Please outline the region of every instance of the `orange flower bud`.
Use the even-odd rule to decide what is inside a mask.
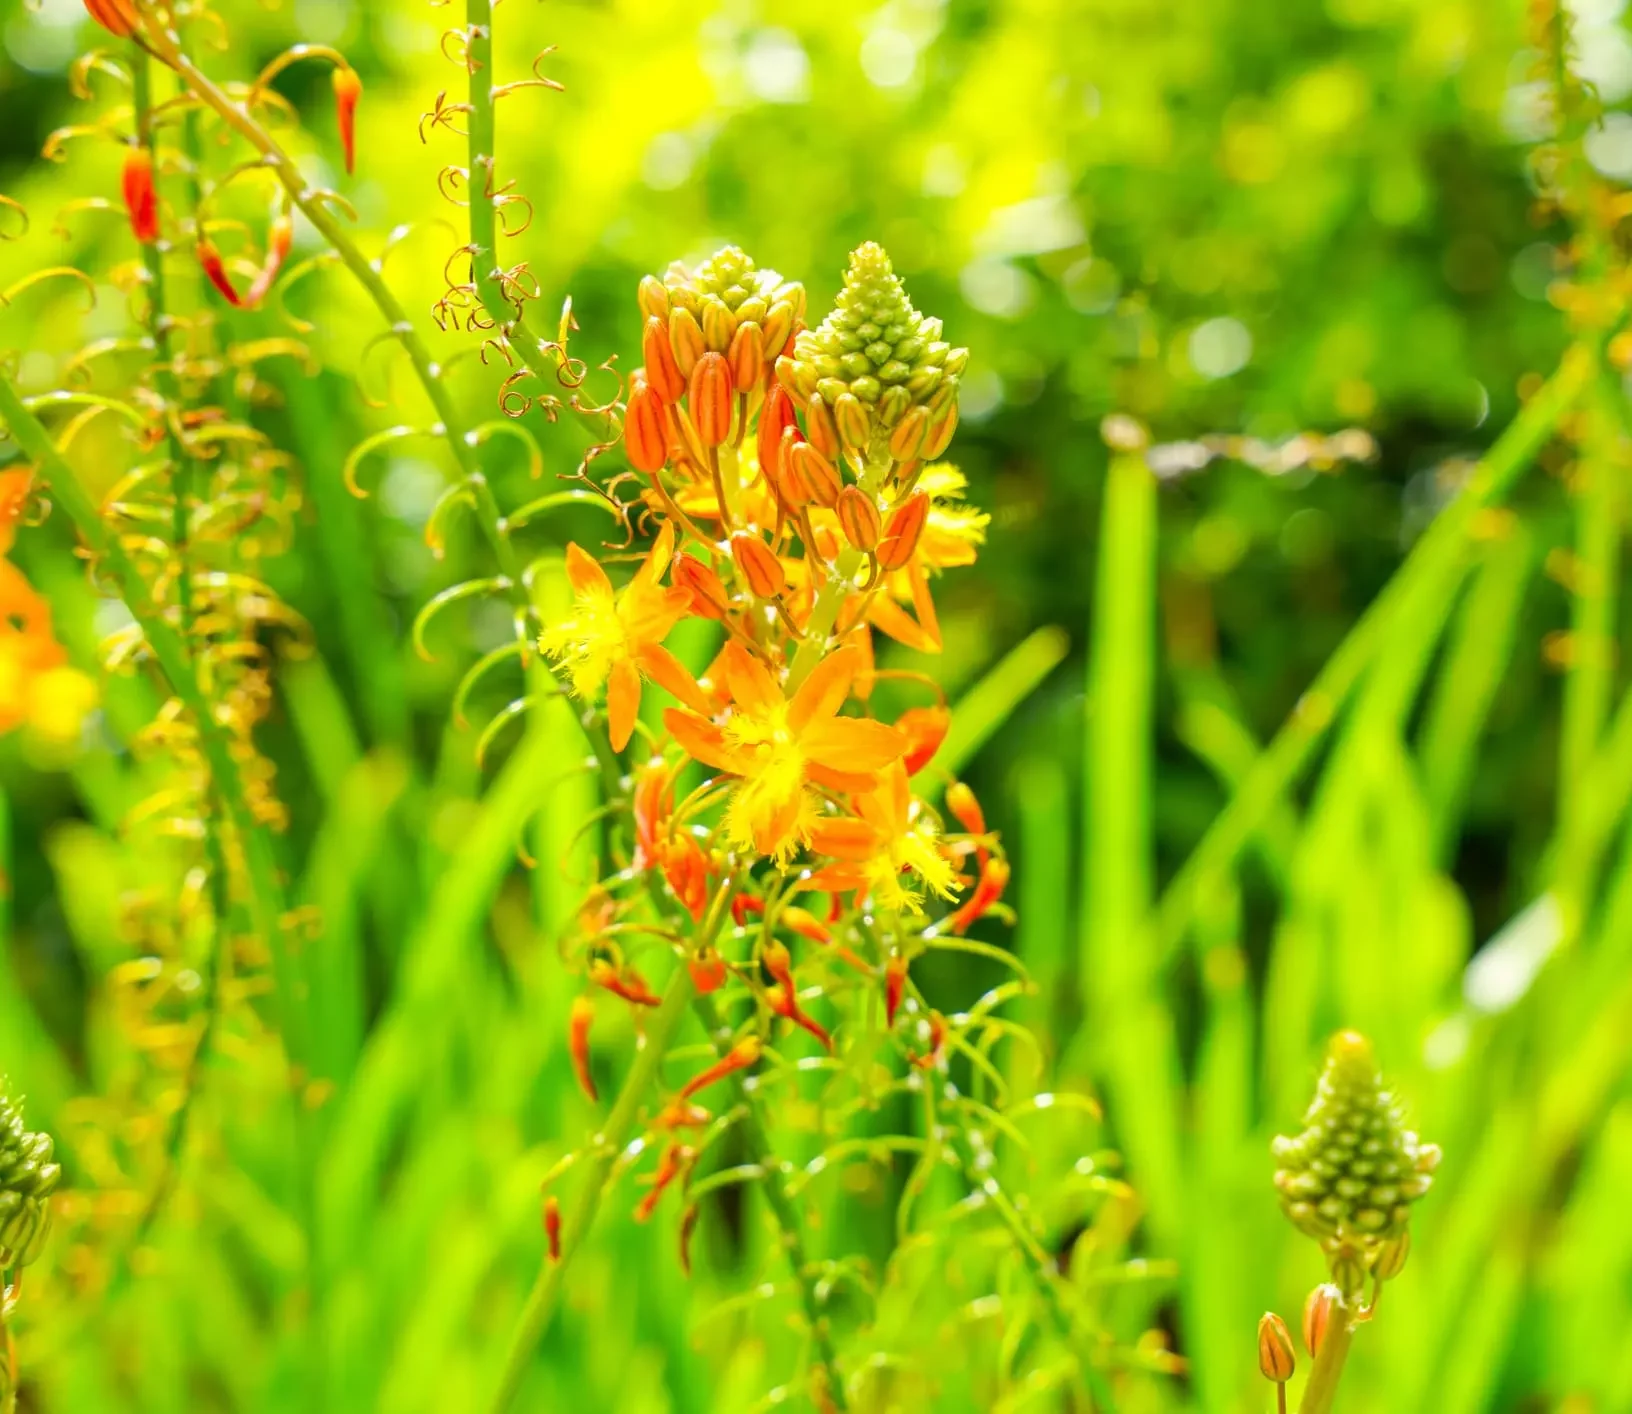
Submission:
[[[791,955],[784,944],[773,938],[763,947],[761,959],[766,970],[772,978],[785,987],[792,997],[794,991],[791,974]]]
[[[762,915],[764,911],[764,899],[746,894],[737,894],[731,901],[731,911],[734,923],[739,927],[745,926],[747,918],[751,915]]]
[[[841,446],[846,455],[852,457],[864,457],[867,453],[870,432],[866,409],[856,395],[846,392],[840,394],[832,408],[833,418]]]
[[[767,1003],[775,1014],[792,1022],[808,1032],[830,1053],[833,1048],[830,1033],[808,1014],[799,1008],[794,990],[791,983],[768,988],[766,992]]]
[[[729,347],[728,359],[736,391],[741,394],[757,386],[764,372],[763,339],[760,326],[751,320],[738,325]]]
[[[1260,1320],[1258,1328],[1258,1353],[1261,1372],[1265,1378],[1277,1384],[1283,1384],[1292,1378],[1296,1365],[1295,1354],[1289,1332],[1283,1320],[1275,1313],[1265,1313]]]
[[[894,725],[908,738],[909,745],[902,759],[904,768],[909,776],[917,774],[932,760],[946,736],[950,726],[950,713],[944,706],[910,708],[902,713]]]
[[[780,459],[781,445],[784,432],[796,423],[792,402],[781,385],[773,382],[760,413],[756,433],[756,449],[760,467],[773,487],[779,486],[782,469]]]
[[[549,1195],[544,1200],[542,1212],[543,1227],[547,1240],[548,1257],[551,1262],[559,1262],[561,1258],[561,1218],[558,1200],[554,1195]]]
[[[647,319],[643,330],[642,349],[647,381],[662,402],[667,405],[677,402],[686,392],[686,383],[675,360],[670,341],[668,327],[662,319],[654,316]]]
[[[686,962],[694,988],[699,994],[706,995],[719,989],[726,981],[728,974],[724,961],[716,951],[711,949],[703,953],[691,956]]]
[[[690,1080],[681,1090],[680,1099],[686,1100],[711,1085],[733,1073],[753,1065],[760,1058],[762,1046],[758,1035],[750,1035],[735,1044],[726,1055]]]
[[[144,146],[134,146],[127,153],[122,175],[122,193],[133,234],[139,243],[148,244],[157,240],[160,232],[153,162],[149,150]]]
[[[684,1171],[692,1156],[692,1151],[689,1147],[676,1143],[665,1149],[650,1180],[651,1188],[638,1206],[634,1214],[636,1222],[645,1222],[651,1217],[666,1190]]]
[[[775,474],[772,479],[773,488],[790,509],[798,510],[813,499],[810,490],[800,473],[793,453],[795,448],[805,444],[797,426],[788,426],[783,430],[777,455],[774,459]]]
[[[332,79],[336,108],[337,124],[344,154],[346,171],[350,175],[355,169],[355,113],[362,90],[361,78],[354,69],[347,66],[334,69]]]
[[[818,395],[813,394],[805,402],[806,430],[809,440],[826,456],[831,458],[838,456],[839,446],[838,437],[832,414],[825,401]]]
[[[983,836],[986,832],[986,824],[982,810],[972,790],[964,782],[955,781],[946,789],[945,802],[948,810],[964,827],[970,834]]]
[[[1303,1313],[1303,1336],[1305,1347],[1311,1356],[1316,1356],[1332,1319],[1334,1308],[1342,1299],[1337,1287],[1330,1283],[1324,1283],[1312,1289],[1305,1303]]]
[[[926,460],[932,460],[940,456],[947,448],[957,427],[958,419],[958,408],[954,402],[939,420],[931,425],[920,451],[921,457]]]
[[[672,311],[669,320],[669,338],[675,362],[682,376],[689,378],[698,361],[706,349],[703,333],[694,315],[688,309],[680,308]]]
[[[626,451],[630,463],[636,470],[654,475],[664,466],[668,455],[668,417],[661,398],[644,379],[638,379],[632,384],[624,424],[624,436]]]
[[[691,595],[691,611],[699,616],[720,619],[729,607],[729,596],[722,582],[713,570],[691,555],[680,552],[672,561],[671,580],[675,585],[684,589]]]
[[[785,466],[790,475],[796,478],[809,499],[828,509],[835,507],[844,484],[836,467],[809,442],[799,442],[790,446],[784,440]]]
[[[588,969],[590,980],[630,1004],[654,1008],[661,1004],[661,999],[652,992],[642,976],[632,967],[625,965],[620,971],[604,958],[598,958],[591,963]]]
[[[903,996],[908,974],[908,962],[904,954],[898,952],[892,954],[886,965],[885,974],[885,998],[887,1025],[892,1027]]]
[[[929,428],[930,416],[927,408],[921,406],[914,408],[903,417],[892,432],[888,445],[892,457],[897,461],[906,462],[918,456]]]
[[[702,327],[705,346],[711,351],[723,354],[730,348],[736,329],[736,317],[724,303],[712,299],[703,304]]]
[[[778,301],[770,307],[764,319],[764,347],[767,357],[774,358],[780,356],[785,350],[791,338],[795,321],[795,312],[792,305],[785,301]]]
[[[892,513],[877,551],[879,562],[886,570],[900,569],[910,562],[917,548],[930,508],[930,498],[922,491],[916,491]]]
[[[827,928],[807,910],[796,905],[791,905],[784,908],[780,915],[780,922],[793,932],[821,945],[827,945],[831,940],[831,936]]]
[[[648,274],[641,279],[638,289],[637,301],[642,314],[648,319],[654,318],[667,322],[671,307],[668,291],[661,281],[654,276]]]
[[[1010,877],[1010,867],[1002,858],[989,858],[982,869],[980,877],[969,899],[947,919],[948,930],[955,934],[961,934],[988,911],[1002,896]]]
[[[731,370],[722,354],[713,351],[703,354],[697,361],[690,376],[689,400],[691,416],[700,441],[707,448],[716,447],[728,439],[731,427],[733,387]]]
[[[734,560],[746,580],[751,591],[761,599],[774,599],[786,591],[787,584],[785,572],[779,559],[771,548],[756,534],[738,532],[731,537],[731,549]]]
[[[85,0],[85,9],[91,18],[116,38],[129,38],[137,28],[139,17],[131,0]]]
[[[594,1005],[589,997],[581,995],[573,1002],[569,1022],[569,1054],[579,1086],[592,1103],[599,1101],[591,1070],[589,1042],[589,1033],[594,1017]]]
[[[878,544],[882,529],[880,514],[871,496],[856,485],[848,484],[841,489],[836,502],[836,510],[840,525],[851,545],[862,551],[873,551]]]
[[[292,246],[293,236],[293,220],[288,213],[280,212],[273,220],[269,235],[267,257],[245,296],[245,306],[252,308],[258,307],[268,293]]]
[[[798,404],[802,404],[816,392],[816,382],[814,370],[809,365],[798,362],[784,354],[775,359],[774,369],[778,379]]]
[[[233,285],[224,265],[220,252],[207,237],[199,241],[196,248],[198,259],[210,283],[235,307],[242,307],[242,299]]]

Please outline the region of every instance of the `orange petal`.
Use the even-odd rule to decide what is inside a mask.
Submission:
[[[765,666],[733,640],[726,645],[720,656],[726,683],[733,699],[744,712],[752,716],[764,716],[783,705],[784,696]]]
[[[691,606],[690,595],[683,589],[664,587],[641,581],[637,578],[628,585],[619,600],[618,613],[627,635],[633,642],[660,642],[681,618],[685,617]]]
[[[671,708],[664,711],[664,722],[667,729],[687,755],[700,763],[728,773],[740,774],[740,767],[731,748],[727,745],[719,728],[713,724],[689,712]]]
[[[877,789],[880,783],[876,773],[859,773],[843,771],[824,766],[815,762],[807,762],[805,773],[808,780],[831,791],[855,797],[859,811],[862,800]]]
[[[649,583],[656,583],[666,570],[673,556],[675,537],[672,523],[664,521],[652,547],[637,573],[637,578]]]
[[[812,724],[834,717],[848,696],[856,673],[861,664],[861,654],[853,645],[848,645],[832,653],[818,663],[796,692],[790,707],[788,719],[790,730],[797,736],[802,736]]]
[[[909,570],[913,603],[919,624],[925,634],[933,643],[936,651],[942,648],[941,632],[927,574],[921,566],[916,564]]]
[[[641,692],[641,681],[639,671],[633,662],[626,658],[615,663],[610,674],[607,693],[607,703],[609,730],[613,751],[621,752],[628,744],[638,712]]]
[[[892,727],[869,719],[834,717],[813,723],[801,734],[800,744],[809,760],[835,770],[860,772],[877,771],[900,757],[906,748],[906,739]]]
[[[699,715],[708,716],[713,709],[694,677],[668,649],[656,644],[646,644],[637,651],[636,659],[642,672]]]
[[[905,646],[922,652],[935,652],[940,650],[939,641],[928,633],[897,604],[885,597],[881,596],[874,599],[868,610],[868,619],[877,628]]]
[[[826,818],[813,823],[808,832],[808,845],[816,853],[853,861],[865,861],[877,853],[881,842],[877,831],[870,825],[861,820],[848,818]]]
[[[580,595],[587,595],[597,592],[611,594],[612,586],[602,566],[573,542],[569,542],[566,553],[566,569],[568,580],[575,592]]]

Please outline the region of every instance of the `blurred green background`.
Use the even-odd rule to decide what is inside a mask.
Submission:
[[[918,304],[972,351],[953,459],[994,521],[980,564],[942,580],[943,679],[954,699],[977,685],[966,773],[1014,855],[1017,928],[980,931],[1015,948],[1042,988],[1029,1011],[1069,1070],[1108,1080],[1106,1128],[1082,1144],[1125,1148],[1147,1212],[1131,1250],[1176,1264],[1117,1319],[1163,1327],[1191,1373],[1130,1389],[1126,1409],[1263,1409],[1252,1328],[1266,1306],[1294,1315],[1321,1265],[1275,1209],[1267,1141],[1302,1113],[1324,1036],[1342,1024],[1368,1030],[1418,1126],[1448,1157],[1417,1218],[1413,1261],[1355,1347],[1343,1407],[1454,1413],[1632,1409],[1632,1232],[1623,1197],[1632,1175],[1632,860],[1620,835],[1632,773],[1632,714],[1616,715],[1563,791],[1561,711],[1582,541],[1615,496],[1585,509],[1571,455],[1553,448],[1385,643],[1310,774],[1207,893],[1183,947],[1160,955],[1139,922],[1326,660],[1568,339],[1548,294],[1564,226],[1535,216],[1529,156],[1546,123],[1519,0],[1194,0],[841,0],[804,4],[509,1],[498,12],[499,79],[525,77],[537,51],[565,94],[525,91],[500,104],[500,173],[532,201],[532,226],[504,248],[539,280],[543,329],[570,292],[580,358],[636,361],[638,276],[732,241],[830,303],[851,246],[882,240]],[[166,1080],[121,1028],[117,968],[159,944],[187,954],[161,903],[186,888],[185,852],[128,823],[157,769],[131,742],[155,704],[141,681],[118,679],[79,753],[1,746],[9,891],[0,964],[0,1064],[61,1141],[75,1197],[22,1310],[25,1408],[69,1411],[478,1408],[538,1254],[538,1176],[594,1122],[572,1083],[562,1039],[571,991],[554,951],[583,875],[569,864],[589,788],[556,772],[578,749],[570,722],[549,714],[484,774],[448,700],[472,654],[504,640],[505,615],[445,616],[422,662],[406,627],[432,593],[486,568],[467,524],[434,559],[422,531],[450,467],[434,440],[402,443],[363,464],[364,502],[339,485],[345,454],[371,431],[430,418],[353,285],[323,272],[292,293],[314,360],[266,365],[283,401],[255,418],[296,461],[304,502],[291,544],[261,568],[311,629],[284,657],[263,743],[291,817],[281,844],[295,899],[315,909],[307,962],[342,1093],[329,1099],[309,1208],[273,1051],[244,1005],[212,1065],[175,1198],[127,1269],[113,1259],[150,1182]],[[277,80],[307,128],[289,138],[307,171],[356,203],[365,249],[413,222],[385,272],[430,339],[471,419],[494,419],[502,368],[469,356],[481,337],[431,323],[464,214],[435,193],[463,144],[418,120],[464,74],[438,51],[458,6],[301,0],[221,5],[232,41],[210,72],[241,79],[296,40],[337,44],[364,76],[357,178],[339,173],[327,76],[299,65]],[[670,1229],[633,1227],[615,1203],[577,1269],[523,1407],[679,1411],[752,1409],[798,1345],[785,1325],[703,1316],[756,1270],[755,1241],[705,1219],[698,1276],[682,1281]],[[3,278],[64,261],[96,273],[100,299],[50,285],[0,311],[0,336],[32,391],[54,386],[73,348],[128,326],[116,275],[135,250],[118,217],[57,208],[118,189],[115,145],[71,142],[60,166],[37,156],[53,128],[86,120],[64,72],[96,35],[76,0],[0,4],[0,188],[33,214],[29,235],[0,248]],[[1579,0],[1579,68],[1611,110],[1584,147],[1604,178],[1632,177],[1632,44],[1617,0]],[[118,614],[86,589],[60,516],[22,537],[17,553],[85,662]],[[1157,439],[1154,523],[1107,524],[1105,414],[1137,416]],[[1201,461],[1188,439],[1215,432],[1278,441],[1354,427],[1375,437],[1375,457],[1332,465]],[[827,1218],[881,1260],[881,1227],[864,1191],[831,1200]],[[550,473],[573,468],[590,430],[529,413]],[[515,443],[497,437],[487,456],[503,504],[531,494]],[[539,526],[538,550],[601,533],[589,520]],[[239,338],[280,329],[272,312],[226,320]],[[122,467],[90,456],[81,471],[103,489]],[[540,810],[530,875],[513,847]],[[940,978],[967,1003],[989,977]],[[1599,473],[1625,478],[1619,433]],[[944,1388],[928,1407],[981,1407]]]

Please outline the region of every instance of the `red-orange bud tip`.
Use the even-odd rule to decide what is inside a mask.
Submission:
[[[363,85],[358,73],[348,66],[335,68],[331,77],[335,97],[337,125],[342,145],[347,174],[355,171],[355,116]]]
[[[139,17],[132,0],[85,0],[85,8],[90,18],[118,39],[129,38],[135,31],[139,22]]]
[[[202,268],[213,287],[234,307],[241,307],[243,302],[226,269],[220,252],[211,241],[206,238],[197,243],[196,252]]]
[[[552,1262],[559,1262],[561,1258],[561,1217],[558,1200],[554,1195],[549,1195],[544,1200],[542,1212],[542,1222],[547,1241],[548,1258]]]
[[[153,161],[147,147],[137,146],[128,151],[122,174],[122,193],[133,234],[139,243],[149,244],[157,240],[160,232]]]

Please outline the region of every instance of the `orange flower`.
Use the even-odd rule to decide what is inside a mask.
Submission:
[[[659,584],[673,553],[674,532],[666,523],[640,569],[621,592],[615,591],[602,566],[574,543],[567,546],[567,574],[575,594],[575,614],[543,632],[539,645],[548,656],[565,665],[576,695],[593,700],[605,689],[610,733],[615,751],[626,747],[637,717],[643,677],[656,681],[683,701],[707,709],[692,678],[661,642],[688,611],[692,596],[685,590]]]
[[[877,788],[853,795],[856,818],[828,817],[814,822],[808,831],[811,849],[846,862],[819,871],[810,881],[810,887],[840,891],[864,887],[874,903],[887,908],[912,909],[919,905],[922,895],[903,880],[903,876],[914,876],[926,889],[945,899],[956,896],[956,873],[941,848],[938,830],[931,814],[913,797],[904,764],[898,761],[889,766]]]
[[[861,665],[861,654],[850,645],[822,660],[789,700],[765,666],[732,641],[719,658],[733,707],[720,725],[697,713],[671,709],[665,715],[666,725],[684,751],[696,761],[741,778],[732,793],[725,820],[727,838],[737,846],[785,861],[804,843],[817,817],[813,785],[844,791],[872,790],[880,772],[903,754],[907,742],[894,728],[871,720],[838,716]]]

